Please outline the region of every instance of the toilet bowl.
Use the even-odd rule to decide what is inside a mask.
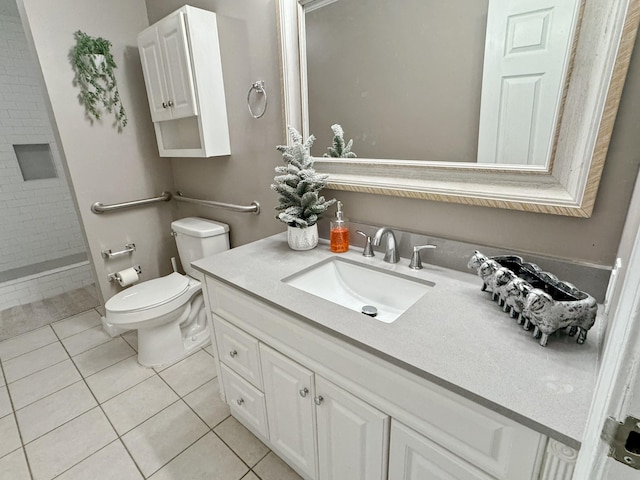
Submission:
[[[163,277],[146,281],[128,288],[112,297],[105,304],[106,314],[103,320],[105,330],[113,334],[133,329],[138,330],[138,361],[142,366],[153,367],[174,362],[186,356],[192,351],[208,343],[210,339],[210,334],[203,297],[201,281],[193,277],[200,276],[190,265],[191,261],[211,255],[229,248],[228,233],[228,226],[211,220],[190,217],[172,223],[172,233],[176,240],[181,260],[187,275],[174,272]]]

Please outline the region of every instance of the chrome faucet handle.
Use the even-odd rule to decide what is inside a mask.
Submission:
[[[414,270],[418,270],[423,268],[421,259],[419,251],[426,249],[436,249],[437,247],[436,245],[428,244],[427,245],[413,246],[413,252],[412,257],[410,261],[409,267]]]
[[[365,237],[365,244],[362,255],[365,257],[374,257],[374,252],[372,246],[372,238],[368,235],[362,231],[356,229],[356,233]]]

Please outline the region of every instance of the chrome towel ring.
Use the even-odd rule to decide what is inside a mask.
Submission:
[[[266,111],[267,107],[267,95],[266,90],[264,85],[264,81],[260,80],[253,83],[250,88],[247,95],[247,103],[249,111],[252,116],[257,119],[262,117]],[[258,114],[254,113],[252,109],[250,100],[251,94],[254,89],[257,94],[261,94],[264,95],[264,105],[262,111]]]

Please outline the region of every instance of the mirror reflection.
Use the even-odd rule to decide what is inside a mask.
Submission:
[[[308,93],[308,130],[318,138],[311,154],[321,157],[332,140],[331,124],[342,124],[346,140],[354,139],[353,151],[361,158],[371,158],[512,165],[545,168],[551,155],[571,51],[580,0],[386,0],[320,0],[305,3],[306,53]]]

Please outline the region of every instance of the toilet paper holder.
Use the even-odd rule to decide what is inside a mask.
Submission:
[[[135,243],[126,243],[124,250],[113,252],[109,249],[101,251],[101,254],[104,259],[110,259],[116,257],[122,256],[134,252],[136,249]]]
[[[113,272],[115,273],[110,273],[107,275],[109,282],[117,281],[116,280],[116,274],[119,272]],[[142,275],[140,274],[142,273],[140,265],[137,265],[133,267],[138,275]]]

